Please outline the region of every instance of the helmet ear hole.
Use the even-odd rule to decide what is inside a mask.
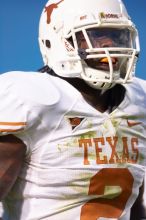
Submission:
[[[49,40],[45,40],[45,43],[47,48],[51,48],[51,44]]]

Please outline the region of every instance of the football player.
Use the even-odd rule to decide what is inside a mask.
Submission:
[[[0,196],[3,206],[2,220],[125,220],[141,220],[146,218],[143,197],[146,156],[146,82],[135,77],[135,69],[138,56],[140,51],[138,33],[136,28],[129,16],[124,5],[121,0],[49,0],[41,15],[39,29],[39,43],[45,66],[38,72],[11,72],[0,75],[0,164]]]

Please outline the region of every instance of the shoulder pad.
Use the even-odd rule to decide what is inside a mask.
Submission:
[[[0,81],[5,84],[6,83],[10,88],[11,86],[11,92],[15,93],[19,97],[25,101],[29,101],[35,103],[33,104],[42,105],[53,105],[59,101],[60,96],[59,92],[55,86],[51,81],[48,74],[35,72],[21,72],[18,71],[14,72],[9,72],[1,75]]]

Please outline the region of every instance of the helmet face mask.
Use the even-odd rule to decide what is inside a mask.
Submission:
[[[123,4],[120,0],[92,0],[92,5],[89,0],[86,0],[86,5],[83,0],[63,0],[58,3],[50,0],[46,7],[51,8],[54,3],[54,11],[51,15],[49,25],[47,22],[47,14],[43,10],[40,22],[39,37],[40,47],[45,65],[47,65],[54,70],[56,74],[65,77],[78,77],[83,79],[92,87],[99,89],[106,89],[110,88],[117,83],[123,83],[130,82],[134,75],[135,67],[139,50],[139,43],[137,31],[130,19]],[[45,43],[49,41],[49,48]],[[81,9],[85,5],[85,7],[83,11]],[[72,6],[68,5],[72,4]]]
[[[88,36],[88,40],[85,39],[84,35],[81,31],[76,33],[76,39],[78,46],[78,51],[83,51],[83,48],[84,49],[86,53],[86,57],[85,61],[89,67],[101,70],[108,71],[110,70],[108,59],[105,50],[108,50],[109,53],[111,58],[113,69],[113,71],[117,71],[119,69],[121,61],[120,54],[123,58],[123,53],[128,55],[127,47],[129,49],[133,47],[132,45],[131,36],[130,30],[126,29],[109,28],[103,27],[105,28],[100,28],[90,29],[86,31]],[[93,58],[87,58],[92,56],[93,54]],[[123,48],[125,48],[125,51],[123,51]],[[115,58],[113,54],[117,54],[115,56]],[[110,50],[107,49],[110,47]],[[88,44],[87,42],[89,42],[89,46]]]

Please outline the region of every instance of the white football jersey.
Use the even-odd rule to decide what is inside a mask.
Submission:
[[[135,78],[133,83],[126,85],[126,94],[124,99],[120,105],[111,113],[106,112],[102,113],[95,109],[85,101],[80,92],[67,82],[57,77],[51,76],[45,73],[40,73],[10,72],[0,76],[0,134],[3,135],[11,133],[15,135],[23,141],[27,145],[27,150],[24,164],[15,184],[3,203],[4,207],[4,220],[97,220],[130,220],[130,209],[137,197],[139,190],[144,178],[146,162],[146,82]]]

